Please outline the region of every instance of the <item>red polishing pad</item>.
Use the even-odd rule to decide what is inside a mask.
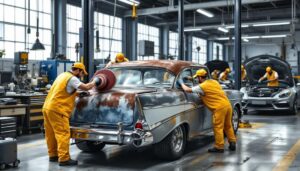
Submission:
[[[101,69],[103,70],[97,70],[92,79],[95,77],[97,77],[101,80],[101,84],[96,88],[100,91],[105,91],[109,90],[113,88],[116,82],[116,78],[114,74],[111,70],[105,69]]]

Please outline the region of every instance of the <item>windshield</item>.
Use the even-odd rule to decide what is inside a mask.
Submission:
[[[164,69],[148,68],[110,68],[114,73],[116,76],[117,81],[116,82],[116,86],[122,86],[126,87],[130,86],[149,87],[166,87],[170,88],[174,82],[175,76],[171,73]]]

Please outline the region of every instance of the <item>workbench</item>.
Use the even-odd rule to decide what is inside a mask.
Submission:
[[[17,94],[15,95],[5,96],[5,98],[10,98],[19,99],[21,104],[24,105],[25,105],[25,114],[23,124],[23,132],[25,132],[31,134],[32,130],[36,130],[42,128],[43,124],[43,118],[42,109],[46,96],[46,94],[38,94],[40,95],[34,94]],[[13,112],[11,111],[6,111],[9,112]]]
[[[14,105],[0,105],[0,117],[16,117],[17,123],[17,134],[21,135],[23,131],[23,127],[25,119],[27,105],[23,104],[18,104]]]

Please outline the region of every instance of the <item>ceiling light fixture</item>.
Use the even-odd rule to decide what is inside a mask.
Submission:
[[[222,27],[218,27],[218,30],[224,32],[224,33],[228,33],[228,30]]]
[[[119,1],[130,5],[135,5],[137,6],[141,3],[139,1],[133,0],[119,0]]]
[[[197,9],[197,12],[202,14],[203,15],[204,15],[210,18],[214,17],[214,14],[206,10],[202,9]]]
[[[266,36],[261,36],[261,38],[280,38],[287,37],[287,35],[264,35]]]
[[[290,21],[285,21],[287,22],[269,22],[261,23],[253,24],[253,27],[256,27],[269,26],[283,25],[287,25],[290,24]]]
[[[224,28],[229,29],[235,28],[235,26],[233,25],[229,25]],[[246,28],[250,26],[246,24],[245,25],[241,25],[242,28]]]
[[[185,27],[184,32],[190,32],[197,31],[201,31],[203,29],[195,27],[193,28],[186,28]]]
[[[243,39],[244,42],[249,42],[249,40],[247,39]]]

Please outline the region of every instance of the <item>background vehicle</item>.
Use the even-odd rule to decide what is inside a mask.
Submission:
[[[268,55],[261,55],[249,59],[244,62],[244,65],[248,74],[248,81],[247,86],[242,88],[241,91],[243,94],[243,99],[242,103],[245,110],[244,113],[247,113],[248,110],[251,109],[258,111],[275,110],[286,110],[293,114],[297,114],[299,95],[299,89],[296,85],[292,75],[290,65],[285,61],[277,57]],[[279,78],[279,86],[275,87],[267,87],[267,81],[261,82],[263,83],[258,83],[259,78],[265,74],[265,70],[267,66],[271,66],[274,71],[278,72]]]
[[[211,114],[203,104],[197,93],[185,93],[176,83],[178,79],[184,80],[185,84],[189,86],[194,86],[198,84],[195,80],[183,79],[193,75],[198,69],[203,68],[208,69],[204,66],[185,61],[156,60],[154,61],[137,61],[115,64],[109,68],[115,73],[118,82],[112,90],[105,92],[90,91],[90,96],[77,99],[77,104],[71,120],[71,134],[77,143],[77,147],[82,150],[92,152],[100,150],[107,144],[131,144],[138,148],[144,146],[153,145],[155,154],[161,158],[174,160],[181,157],[185,149],[186,142],[194,137],[205,134],[212,131]],[[233,116],[233,125],[237,132],[239,119],[241,116],[241,97],[238,91],[232,91],[228,90],[227,93],[230,99],[234,109]]]

